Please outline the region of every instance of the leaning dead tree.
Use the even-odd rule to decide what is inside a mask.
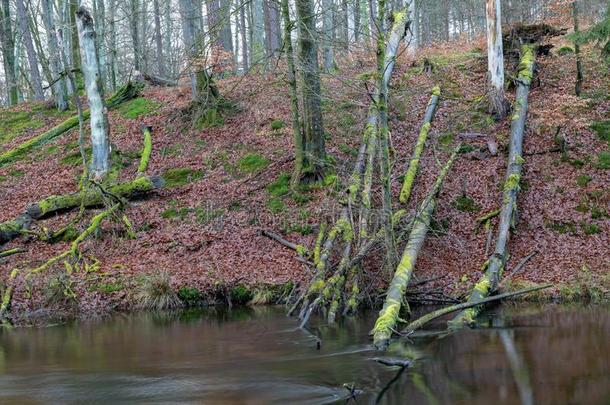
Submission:
[[[511,124],[509,152],[507,172],[503,192],[503,202],[499,216],[499,223],[494,253],[485,264],[485,273],[475,285],[469,297],[467,302],[479,302],[497,291],[500,280],[508,258],[508,244],[511,228],[515,226],[517,207],[517,196],[519,191],[523,162],[523,140],[528,108],[528,98],[534,71],[536,49],[534,45],[524,44],[521,48],[521,54],[516,81],[516,97]],[[472,324],[482,309],[482,305],[464,309],[451,322],[451,326],[460,326],[466,324]]]
[[[421,204],[415,217],[412,222],[411,231],[400,261],[396,269],[385,299],[383,307],[379,314],[372,332],[374,337],[374,346],[381,350],[385,350],[394,331],[402,309],[406,291],[415,267],[418,255],[422,248],[429,228],[433,213],[436,207],[436,197],[440,191],[443,182],[459,151],[459,147],[454,150],[452,155],[441,171],[431,191]]]

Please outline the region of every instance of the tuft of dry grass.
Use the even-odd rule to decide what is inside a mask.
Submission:
[[[177,308],[180,304],[180,300],[177,294],[172,290],[169,274],[165,271],[159,271],[143,277],[136,294],[136,300],[138,308],[157,310],[164,310]]]

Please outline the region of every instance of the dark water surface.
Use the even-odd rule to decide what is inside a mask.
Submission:
[[[197,403],[212,404],[309,404],[345,402],[349,391],[343,384],[353,385],[358,396],[349,403],[433,404],[610,404],[610,308],[567,306],[504,306],[490,312],[484,323],[486,328],[445,335],[421,334],[408,341],[396,341],[384,357],[417,357],[416,366],[403,372],[370,360],[380,355],[370,350],[368,333],[373,321],[373,313],[345,321],[336,327],[320,326],[311,329],[322,341],[320,349],[316,348],[316,337],[296,328],[296,321],[285,318],[283,309],[270,307],[201,310],[159,314],[118,315],[107,320],[35,329],[0,330],[0,403],[65,404]]]

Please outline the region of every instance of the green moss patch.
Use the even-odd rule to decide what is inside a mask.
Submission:
[[[196,170],[189,168],[174,168],[166,171],[162,176],[165,181],[165,187],[169,188],[182,186],[196,181],[202,178],[204,174],[202,170]]]
[[[284,172],[280,174],[277,180],[267,186],[267,191],[274,197],[281,197],[286,195],[290,193],[290,182],[291,178],[290,174]]]
[[[594,122],[590,125],[590,127],[598,136],[600,140],[610,143],[610,120],[606,121],[602,121]]]
[[[596,224],[584,222],[581,222],[581,228],[586,235],[593,235],[598,233],[602,231],[601,230],[600,227]]]
[[[121,116],[128,119],[136,119],[142,116],[148,115],[154,112],[159,108],[160,104],[146,98],[140,97],[123,104],[117,109]]]
[[[285,203],[280,199],[278,198],[272,198],[267,202],[267,206],[272,213],[276,214],[280,213],[284,211],[286,207]]]
[[[576,180],[578,186],[582,187],[586,187],[592,179],[592,177],[587,175],[579,175]]]
[[[568,233],[573,235],[577,233],[577,229],[574,223],[568,222],[557,221],[553,221],[553,222],[548,223],[548,225],[551,229],[560,234],[566,234]]]
[[[237,164],[237,168],[243,173],[254,174],[260,172],[268,166],[270,162],[267,158],[259,154],[252,153],[244,156],[238,160]]]
[[[275,131],[276,131],[280,130],[285,127],[286,123],[282,120],[278,119],[271,121],[270,128]]]
[[[13,111],[0,109],[0,144],[11,140],[29,130],[35,130],[44,126],[46,122],[45,118],[58,118],[71,116],[74,111],[60,112],[55,109],[49,109],[46,105],[41,103],[32,105],[30,110]]]
[[[574,49],[572,47],[568,46],[562,46],[557,50],[557,54],[560,55],[560,56],[574,53]]]
[[[596,165],[597,169],[610,169],[610,151],[603,151],[599,153],[598,157],[598,161]]]
[[[230,296],[232,304],[240,305],[244,305],[248,303],[252,299],[253,295],[252,291],[245,286],[240,284],[232,288],[230,292]]]
[[[481,208],[474,200],[467,196],[463,195],[454,200],[453,206],[458,210],[464,212],[480,212]]]
[[[197,289],[192,287],[183,287],[179,289],[177,294],[179,299],[188,306],[194,306],[198,304],[202,301],[203,296],[201,292]]]

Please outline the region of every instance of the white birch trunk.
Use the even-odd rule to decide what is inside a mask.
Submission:
[[[81,68],[85,82],[85,86],[90,112],[90,118],[92,153],[92,160],[90,170],[94,178],[99,179],[103,178],[109,169],[109,158],[110,150],[107,111],[103,101],[103,92],[96,48],[96,37],[93,20],[90,13],[86,8],[81,6],[76,13],[82,65]]]

